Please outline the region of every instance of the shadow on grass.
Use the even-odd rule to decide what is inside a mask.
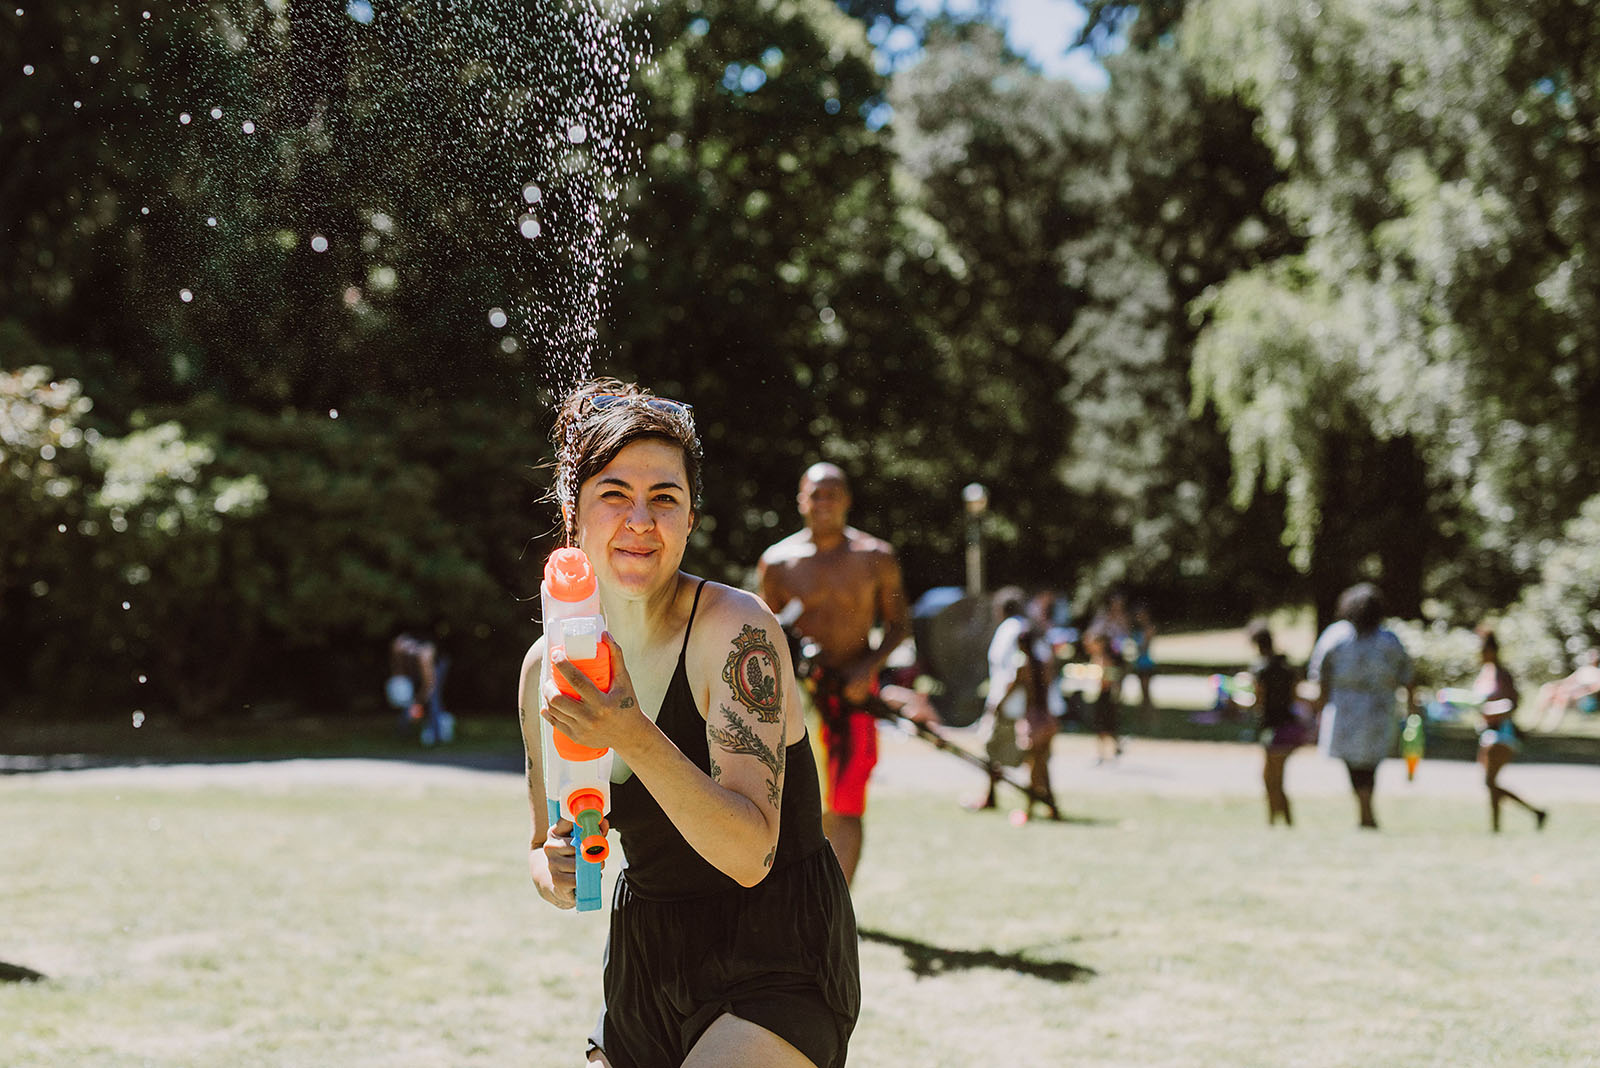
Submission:
[[[1063,812],[1059,819],[1051,819],[1047,816],[1033,816],[1026,820],[1027,825],[1052,826],[1116,827],[1120,821],[1116,819],[1073,815]],[[1011,809],[999,804],[992,808],[962,806],[973,816],[995,815],[1009,818]]]
[[[920,979],[949,972],[977,968],[992,968],[1062,983],[1083,981],[1096,975],[1095,970],[1067,961],[1035,961],[1018,954],[1003,954],[993,950],[973,950],[945,948],[880,931],[863,929],[858,933],[863,941],[876,943],[903,950],[909,970]]]
[[[47,978],[44,974],[22,966],[0,961],[0,982],[34,982],[43,980]]]

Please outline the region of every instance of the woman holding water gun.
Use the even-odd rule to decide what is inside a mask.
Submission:
[[[577,867],[570,820],[549,821],[539,717],[573,742],[613,754],[608,820],[628,860],[613,893],[604,977],[604,1010],[589,1043],[588,1060],[618,1068],[720,1068],[751,1064],[827,1068],[843,1064],[860,999],[855,922],[847,886],[821,828],[820,791],[785,640],[778,622],[757,597],[679,570],[699,503],[701,450],[690,407],[617,380],[586,381],[564,400],[555,421],[556,491],[567,543],[585,552],[597,583],[613,676],[604,691],[558,652],[551,657],[551,682],[540,685],[546,642],[536,642],[524,661],[519,692],[532,820],[530,873],[540,895],[558,908],[573,908]]]

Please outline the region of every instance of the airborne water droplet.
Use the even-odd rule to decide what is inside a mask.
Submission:
[[[499,329],[504,327],[508,321],[507,314],[501,309],[497,307],[489,309],[488,319],[492,327]]]
[[[181,300],[186,303],[193,301],[193,294],[191,290],[187,289],[181,289],[179,295]]]
[[[186,125],[191,123],[191,115],[185,112],[180,114],[178,120],[180,123]]]
[[[541,232],[541,225],[534,216],[528,214],[521,217],[518,228],[523,237],[530,240],[538,237]]]
[[[132,713],[132,726],[136,729],[142,727],[146,715],[141,711],[136,711]]]
[[[327,238],[320,234],[314,234],[310,239],[309,243],[312,250],[319,253],[327,251],[329,247],[329,242]]]

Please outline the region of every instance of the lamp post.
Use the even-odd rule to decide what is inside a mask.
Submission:
[[[962,492],[967,518],[966,524],[967,530],[966,562],[967,593],[974,596],[983,593],[983,568],[981,535],[982,517],[988,506],[988,492],[982,484],[974,482],[967,485]]]

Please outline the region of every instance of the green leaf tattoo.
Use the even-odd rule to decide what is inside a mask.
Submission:
[[[780,722],[782,712],[778,670],[780,662],[777,650],[764,630],[746,624],[736,639],[722,672],[722,678],[727,683],[736,699],[753,713],[763,724]]]
[[[720,710],[729,723],[727,728],[708,723],[708,735],[722,750],[730,754],[755,756],[771,773],[767,786],[769,802],[776,808],[781,806],[781,783],[785,760],[781,744],[777,756],[738,713],[725,705]]]

